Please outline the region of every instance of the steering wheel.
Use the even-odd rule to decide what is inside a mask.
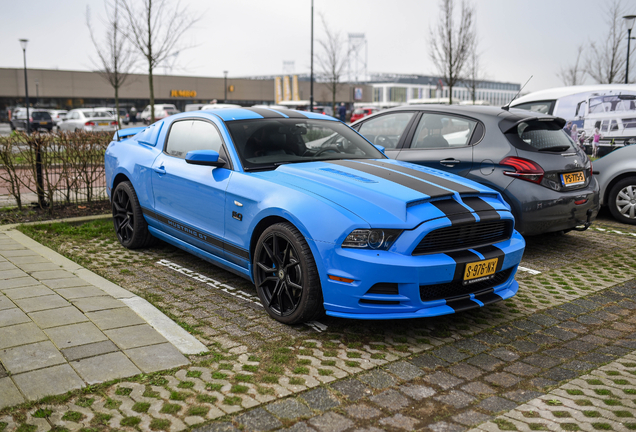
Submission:
[[[342,153],[341,152],[336,146],[327,146],[317,151],[314,155],[314,157],[320,156],[320,155],[329,151],[330,151],[338,153]]]
[[[394,142],[393,139],[387,136],[383,135],[377,135],[374,140],[374,144],[382,146],[386,148],[395,148],[398,142]]]

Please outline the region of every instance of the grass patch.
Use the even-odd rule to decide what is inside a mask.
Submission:
[[[266,375],[261,378],[261,380],[262,382],[267,383],[278,383],[279,381],[279,377],[274,375]]]
[[[179,383],[177,387],[180,388],[189,389],[194,387],[195,383],[191,381],[183,381]]]
[[[217,379],[221,380],[227,378],[228,375],[217,371],[212,373],[211,376],[213,379]]]
[[[249,387],[236,384],[238,385],[233,385],[230,390],[230,392],[239,394],[246,393],[249,389]]]
[[[198,402],[205,403],[213,404],[219,399],[215,396],[213,396],[204,394],[201,394],[197,395],[196,399]]]
[[[580,429],[580,428],[577,424],[573,423],[561,423],[560,425],[563,430],[568,431],[579,431]]]
[[[96,413],[91,421],[91,425],[96,426],[108,426],[108,422],[112,417],[112,415],[103,413]]]
[[[150,407],[151,404],[147,402],[137,402],[132,406],[132,410],[139,413],[146,413]]]
[[[258,366],[252,365],[243,365],[242,368],[245,372],[246,371],[254,373],[258,372]]]
[[[230,396],[224,398],[223,403],[227,405],[238,405],[240,404],[242,400],[240,397],[236,396]]]
[[[208,408],[204,406],[192,406],[187,411],[188,415],[193,416],[198,416],[205,417],[209,411],[209,408]]]
[[[189,393],[173,391],[170,394],[170,400],[183,401],[185,401],[190,394]]]
[[[193,370],[192,371],[188,371],[186,374],[187,377],[194,378],[201,378],[199,377],[203,374],[202,373],[201,371]]]
[[[78,422],[82,420],[85,416],[82,413],[74,411],[68,411],[62,416],[62,420],[67,421]]]
[[[76,405],[82,407],[88,408],[89,407],[94,403],[95,399],[93,398],[79,397],[75,402]]]
[[[49,418],[53,411],[50,409],[45,409],[41,408],[32,413],[31,416],[37,418]]]
[[[164,404],[160,410],[160,413],[169,414],[174,414],[176,413],[182,408],[181,405],[176,404],[164,403]]]
[[[131,393],[133,389],[132,388],[124,387],[119,387],[115,392],[116,395],[125,396],[129,396]]]
[[[162,430],[167,431],[172,423],[169,420],[165,419],[153,419],[149,425],[151,430]]]
[[[304,385],[305,383],[305,379],[297,377],[293,377],[289,379],[289,383],[292,385]]]
[[[511,422],[503,419],[497,419],[492,421],[498,426],[500,430],[507,431],[516,431],[518,430],[516,426]]]
[[[138,417],[125,417],[120,421],[120,425],[122,426],[129,427],[134,427],[138,425],[141,421],[142,420]]]
[[[206,389],[212,391],[220,391],[223,386],[222,384],[213,383],[210,383],[206,384]]]

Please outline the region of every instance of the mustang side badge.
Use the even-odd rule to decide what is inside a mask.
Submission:
[[[232,212],[232,217],[237,220],[240,221],[242,221],[242,214],[239,213],[235,211]]]

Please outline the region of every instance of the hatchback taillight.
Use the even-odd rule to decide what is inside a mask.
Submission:
[[[115,125],[114,126],[118,125],[118,122],[116,121],[111,121],[110,124],[111,126]]]
[[[535,162],[523,158],[515,157],[507,157],[500,162],[500,165],[504,165],[509,166],[515,169],[515,171],[503,171],[504,175],[510,176],[539,184],[543,178],[544,170]]]
[[[89,121],[85,123],[85,126],[95,126],[95,123],[93,121]]]

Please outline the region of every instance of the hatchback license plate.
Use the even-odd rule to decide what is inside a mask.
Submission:
[[[583,184],[585,181],[585,179],[583,171],[578,172],[562,174],[561,175],[562,182],[564,186],[567,186]]]
[[[477,282],[481,280],[485,280],[489,279],[495,273],[497,266],[498,258],[469,263],[466,264],[463,281],[465,285]]]
[[[38,122],[41,124],[39,125],[45,125],[49,122],[43,121]]]
[[[102,122],[98,123],[98,126],[108,126],[108,123],[106,122]]]

